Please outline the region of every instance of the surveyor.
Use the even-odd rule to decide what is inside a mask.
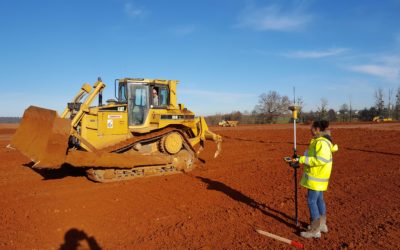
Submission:
[[[318,238],[321,236],[321,232],[326,233],[328,232],[328,228],[326,224],[326,207],[323,194],[327,189],[332,168],[332,153],[338,151],[338,146],[332,142],[329,128],[329,122],[324,120],[314,121],[311,127],[312,138],[308,149],[303,156],[292,160],[304,165],[304,170],[300,185],[308,189],[307,197],[311,223],[308,227],[308,231],[301,232],[301,236],[305,238]]]

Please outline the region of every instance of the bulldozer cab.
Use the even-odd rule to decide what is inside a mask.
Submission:
[[[121,103],[127,103],[128,111],[129,126],[143,125],[146,120],[148,114],[150,109],[167,109],[169,104],[169,87],[168,85],[152,83],[153,82],[145,82],[141,79],[134,81],[123,79],[119,80],[118,95],[118,101]]]

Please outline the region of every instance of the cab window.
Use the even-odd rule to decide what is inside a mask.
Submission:
[[[119,95],[118,102],[125,103],[127,102],[127,85],[123,83],[119,85]]]
[[[149,99],[148,95],[149,87],[145,85],[138,83],[130,83],[129,86],[129,99],[128,103],[129,109],[129,125],[139,125],[143,124],[146,119],[148,112],[148,99]]]
[[[167,106],[168,104],[168,96],[169,98],[168,92],[168,88],[165,86],[159,88],[159,105],[162,106]]]
[[[169,90],[167,86],[163,86],[157,85],[158,86],[153,86],[151,91],[152,95],[152,99],[151,99],[153,107],[155,107],[164,108],[168,106],[169,102]]]

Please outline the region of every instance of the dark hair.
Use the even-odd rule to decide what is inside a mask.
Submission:
[[[326,131],[324,130],[329,127],[329,121],[323,120],[317,120],[319,121],[314,121],[312,126],[315,128],[319,128],[321,132],[322,131]]]

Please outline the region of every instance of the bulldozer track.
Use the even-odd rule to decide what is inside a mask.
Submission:
[[[127,180],[152,176],[168,175],[178,173],[187,172],[193,169],[194,162],[197,158],[195,151],[184,134],[179,130],[175,128],[166,128],[156,132],[152,132],[148,134],[136,136],[125,141],[100,150],[104,152],[121,154],[133,148],[136,143],[154,141],[161,141],[162,138],[171,133],[179,133],[183,139],[183,144],[180,152],[174,155],[176,160],[171,163],[163,165],[142,166],[122,169],[120,168],[91,168],[86,170],[87,177],[91,180],[98,182],[111,182]],[[168,153],[160,150],[161,153],[168,154]],[[182,153],[182,151],[186,151],[188,153]],[[180,167],[176,166],[180,163]],[[182,163],[184,166],[182,169]]]
[[[125,152],[127,150],[131,149],[134,145],[135,144],[141,142],[146,142],[152,140],[156,140],[167,134],[172,132],[176,132],[180,134],[184,140],[193,152],[196,150],[192,147],[187,138],[179,129],[171,127],[169,127],[162,129],[154,132],[154,131],[150,132],[146,134],[138,134],[133,137],[126,140],[110,146],[108,147],[103,148],[99,150],[100,152],[121,153]]]
[[[154,167],[140,167],[128,169],[90,169],[86,171],[87,177],[91,180],[98,182],[103,182],[103,183],[120,181],[129,180],[146,177],[155,176],[168,175],[177,173],[181,173],[183,171],[178,170],[173,166],[159,166]],[[107,179],[107,172],[109,177]]]

